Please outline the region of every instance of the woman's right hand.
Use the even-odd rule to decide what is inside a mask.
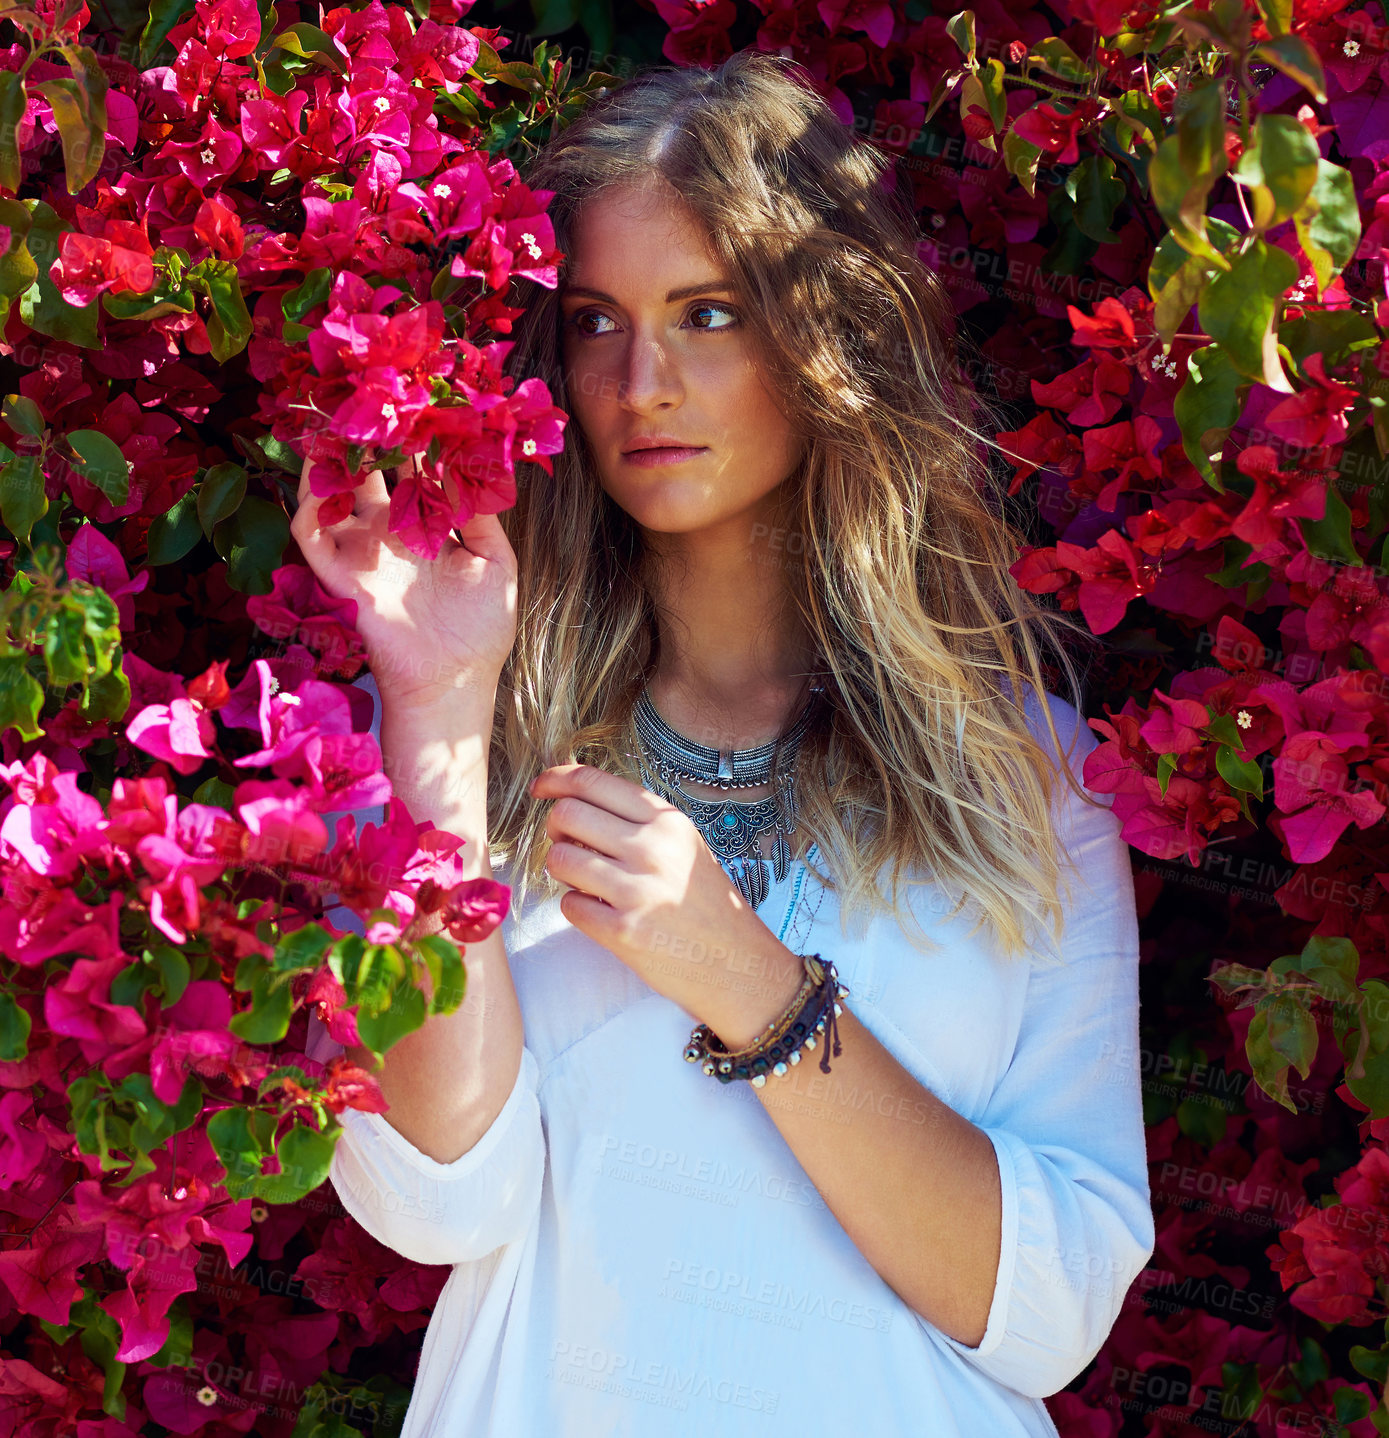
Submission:
[[[356,492],[354,514],[322,530],[316,521],[320,500],[310,492],[311,461],[305,458],[291,533],[320,584],[335,598],[352,598],[358,605],[356,623],[385,707],[432,707],[462,698],[464,690],[490,697],[515,641],[517,625],[517,558],[496,516],[477,514],[459,532],[462,543],[450,535],[434,560],[414,554],[388,529],[389,497],[381,470],[373,470]]]

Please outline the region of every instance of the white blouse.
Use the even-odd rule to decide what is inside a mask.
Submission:
[[[447,1165],[420,1153],[383,1116],[348,1109],[329,1175],[346,1209],[374,1238],[410,1260],[454,1266],[429,1323],[402,1438],[681,1438],[703,1429],[733,1438],[772,1433],[872,1433],[878,1438],[1007,1438],[1058,1433],[1041,1399],[1062,1389],[1094,1359],[1154,1246],[1138,1068],[1138,935],[1129,854],[1109,807],[1086,807],[1064,786],[1057,801],[1057,826],[1077,872],[1059,956],[1045,935],[1027,958],[1003,959],[964,917],[949,918],[954,896],[927,882],[905,889],[920,925],[945,946],[931,955],[910,947],[898,923],[880,914],[848,938],[829,891],[806,927],[820,887],[799,860],[757,910],[782,943],[833,959],[856,1017],[919,1082],[990,1137],[1002,1177],[1002,1250],[985,1334],[976,1349],[945,1335],[900,1298],[865,1259],[818,1193],[748,1083],[721,1084],[682,1057],[695,1019],[564,920],[555,897],[506,916],[502,930],[524,1018],[525,1044],[515,1089],[473,1149]],[[797,1069],[807,1096],[845,1099],[843,1081],[820,1072],[818,1047]],[[1078,726],[1074,708],[1049,695],[1063,745]],[[1098,741],[1081,722],[1073,770]],[[337,1051],[320,1024],[313,1058]],[[852,1091],[852,1108],[887,1100]],[[827,1100],[825,1122],[845,1121]]]

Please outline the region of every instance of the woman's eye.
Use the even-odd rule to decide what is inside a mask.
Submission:
[[[690,327],[700,330],[720,330],[733,327],[740,321],[737,312],[725,305],[710,302],[693,305],[686,317],[709,312],[721,313],[731,318],[731,323],[712,324],[695,323]],[[598,331],[587,327],[589,321],[607,321],[611,318],[599,310],[583,309],[575,312],[566,322],[584,338],[593,337],[606,331]]]
[[[587,319],[606,320],[607,316],[598,311],[585,309],[578,311],[570,317],[568,323],[584,337],[588,337],[593,333],[583,327],[583,322]]]
[[[735,324],[738,319],[736,312],[724,305],[713,303],[702,303],[694,306],[690,313],[695,314],[711,311],[720,312],[731,317]],[[732,327],[726,324],[717,326],[703,325],[696,325],[695,327],[704,329],[715,328],[720,329]]]

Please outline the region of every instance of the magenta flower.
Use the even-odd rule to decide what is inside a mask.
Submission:
[[[156,757],[170,763],[179,772],[186,775],[195,772],[212,753],[210,746],[215,745],[216,733],[211,716],[196,702],[185,697],[175,699],[169,704],[151,705],[141,710],[127,726],[126,735],[129,741]]]
[[[78,775],[72,771],[58,772],[49,757],[39,752],[26,764],[0,765],[0,774],[10,785],[16,800],[0,824],[0,853],[6,849],[24,859],[35,872],[51,880],[71,879],[86,855],[102,848],[106,818],[100,802],[78,789]]]

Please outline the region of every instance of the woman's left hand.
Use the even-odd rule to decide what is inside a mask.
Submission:
[[[572,888],[560,897],[560,912],[580,931],[613,953],[656,991],[673,1000],[734,1047],[733,1034],[756,1034],[784,1010],[797,991],[804,970],[800,959],[780,943],[743,898],[691,820],[673,805],[628,779],[586,764],[563,764],[543,770],[529,785],[535,799],[554,800],[545,827],[553,842],[543,866],[552,877]]]

